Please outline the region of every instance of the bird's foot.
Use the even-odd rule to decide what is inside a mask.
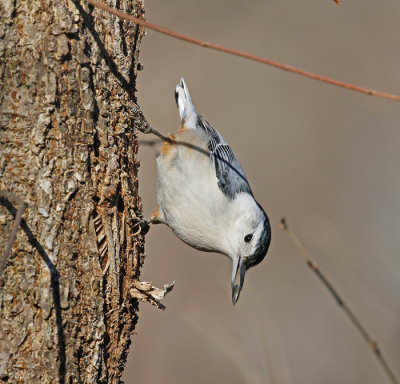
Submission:
[[[150,228],[150,224],[152,223],[152,219],[148,220],[145,218],[141,212],[136,212],[136,216],[132,218],[131,219],[130,223],[133,228],[134,228],[135,234],[139,234],[139,233],[144,235],[147,234]]]

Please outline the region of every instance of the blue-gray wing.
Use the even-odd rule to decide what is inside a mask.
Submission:
[[[246,192],[252,195],[252,192],[244,172],[238,161],[236,160],[230,147],[221,135],[217,132],[215,128],[211,126],[205,118],[199,115],[198,118],[197,127],[204,130],[207,134],[209,138],[208,147],[211,153],[211,158],[216,174],[218,186],[220,189],[228,198],[233,199],[237,193]]]

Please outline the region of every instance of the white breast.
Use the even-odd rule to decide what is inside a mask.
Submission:
[[[163,222],[168,225],[179,238],[193,247],[199,249],[227,254],[229,250],[225,239],[220,235],[228,223],[222,222],[223,212],[227,210],[229,202],[218,187],[215,172],[212,165],[207,147],[207,137],[203,132],[196,130],[188,130],[176,134],[177,144],[168,151],[162,151],[157,158],[158,177],[157,186],[157,198]]]

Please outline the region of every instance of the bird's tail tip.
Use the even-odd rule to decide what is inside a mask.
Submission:
[[[192,115],[196,114],[196,113],[189,91],[185,81],[182,76],[179,82],[175,89],[175,97],[181,121],[185,120],[185,121],[189,120]]]

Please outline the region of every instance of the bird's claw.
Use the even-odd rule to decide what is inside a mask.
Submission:
[[[136,213],[136,216],[131,219],[131,224],[133,228],[139,228],[135,231],[135,235],[140,233],[144,235],[148,232],[150,228],[151,220],[147,220],[140,212]]]

